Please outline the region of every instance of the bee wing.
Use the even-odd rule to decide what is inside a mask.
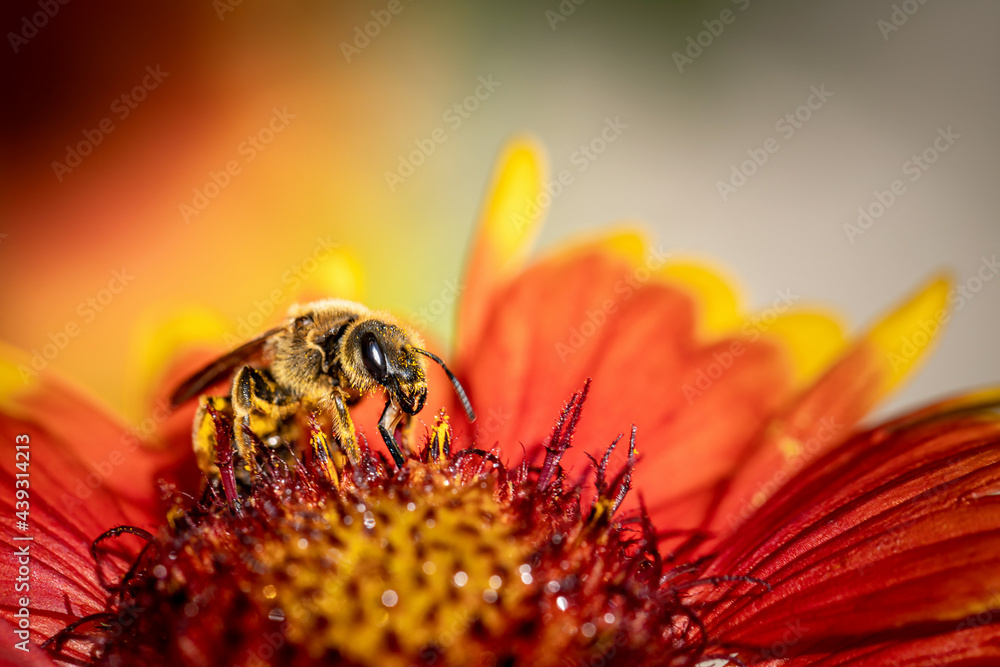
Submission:
[[[235,368],[260,351],[270,337],[282,331],[285,327],[276,327],[250,340],[223,356],[215,360],[191,376],[175,389],[171,397],[171,406],[176,407],[196,396],[205,389],[233,372]]]

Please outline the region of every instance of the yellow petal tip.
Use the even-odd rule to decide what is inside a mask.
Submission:
[[[362,302],[365,292],[364,271],[360,262],[354,254],[342,248],[335,247],[325,250],[322,257],[317,258],[314,265],[305,263],[302,268],[306,276],[299,294],[292,294],[291,302],[333,297]],[[283,314],[288,304],[282,303],[280,309]]]
[[[31,358],[19,349],[4,343],[0,341],[0,409],[8,413],[13,412],[13,404],[17,396],[32,390],[39,382],[39,371],[33,367]]]
[[[483,212],[481,230],[488,237],[491,248],[499,257],[502,265],[514,258],[522,258],[538,230],[552,198],[543,183],[546,172],[546,161],[544,151],[539,143],[530,137],[518,137],[509,142],[505,147],[499,160],[488,199]]]
[[[847,337],[845,328],[838,317],[831,313],[815,311],[800,311],[779,315],[767,328],[765,332],[768,337],[778,339],[790,358],[795,385],[802,387],[808,386],[841,355],[847,345]]]
[[[150,308],[140,316],[136,326],[131,354],[130,374],[126,381],[131,390],[129,395],[134,397],[131,403],[124,407],[128,414],[135,416],[141,415],[152,392],[160,383],[171,362],[178,358],[178,352],[205,344],[215,348],[229,333],[226,321],[218,312],[202,307],[174,304],[160,304]]]
[[[710,261],[698,258],[678,257],[669,259],[657,273],[669,282],[679,285],[694,296],[699,309],[699,335],[705,339],[712,339],[728,334],[740,327],[743,298],[738,288],[738,283],[720,266]]]
[[[944,326],[950,317],[947,305],[952,282],[949,276],[940,275],[931,279],[904,303],[876,324],[862,341],[873,346],[877,354],[883,355],[885,360],[885,374],[880,391],[883,396],[893,390],[921,364],[940,336]]]

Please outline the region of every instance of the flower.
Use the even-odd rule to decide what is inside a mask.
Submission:
[[[444,407],[399,468],[368,447],[356,463],[331,450],[323,427],[305,419],[298,441],[276,450],[258,445],[261,472],[237,491],[212,481],[201,496],[191,477],[190,410],[170,419],[167,451],[144,451],[122,428],[66,387],[44,376],[29,391],[15,390],[16,361],[1,367],[2,433],[10,443],[23,433],[30,456],[30,516],[19,529],[14,498],[4,496],[3,542],[17,550],[28,541],[29,603],[4,603],[0,661],[48,666],[54,659],[103,664],[676,664],[986,664],[1000,653],[1000,548],[1000,424],[992,411],[1000,396],[992,391],[951,399],[866,431],[856,423],[915,368],[937,334],[948,282],[937,278],[849,345],[833,317],[797,308],[790,294],[756,317],[742,317],[728,284],[706,265],[649,250],[639,236],[620,233],[564,249],[525,268],[527,250],[548,200],[539,153],[529,141],[518,141],[502,157],[472,250],[462,297],[454,368],[481,416],[475,429],[466,422],[442,372],[431,367],[428,409]],[[377,401],[365,400],[354,411],[362,431],[377,420]],[[225,444],[233,427],[224,414],[213,413],[218,441]],[[21,565],[9,558],[0,564],[3,580],[15,582]],[[3,483],[15,488],[19,469],[3,461]],[[220,446],[219,469],[232,469],[227,447]]]

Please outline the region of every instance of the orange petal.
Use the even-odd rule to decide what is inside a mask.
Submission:
[[[603,242],[593,242],[543,260],[520,275],[498,297],[481,342],[473,350],[472,365],[462,370],[480,419],[476,436],[479,447],[488,448],[498,442],[512,456],[520,456],[520,444],[531,447],[544,438],[565,400],[591,376],[593,382],[572,449],[563,457],[564,465],[580,473],[591,465],[582,452],[583,443],[596,455],[616,436],[636,423],[641,461],[633,478],[651,507],[679,497],[728,473],[732,459],[787,397],[792,378],[784,352],[769,341],[726,338],[707,346],[696,339],[695,304],[688,293],[652,277],[663,260],[652,255],[639,267],[619,250],[609,252]],[[683,471],[664,485],[663,470]],[[619,248],[627,245],[625,236],[615,236],[611,242]],[[683,517],[689,526],[702,515]]]
[[[740,298],[733,287],[734,281],[724,279],[721,275],[721,268],[712,266],[710,270],[707,262],[687,259],[671,259],[657,274],[665,280],[688,290],[694,298],[698,311],[698,325],[700,337],[704,339],[716,338],[738,329],[741,323],[740,310]]]
[[[482,212],[465,273],[465,283],[460,305],[457,336],[457,359],[465,358],[480,336],[492,302],[501,286],[521,268],[531,244],[540,228],[549,197],[543,190],[544,160],[542,149],[532,139],[520,138],[508,144],[499,158],[487,199]]]
[[[947,280],[939,278],[932,281],[896,310],[880,321],[864,336],[819,380],[769,424],[736,467],[733,479],[715,490],[720,503],[707,527],[722,536],[733,530],[807,462],[823,454],[848,436],[852,427],[914,370],[935,341],[947,316],[945,309],[948,287]]]
[[[161,477],[171,478],[176,451],[156,455],[143,448],[133,433],[48,372],[29,378],[27,385],[18,378],[31,362],[12,349],[2,348],[0,360],[0,439],[10,444],[10,455],[0,461],[0,484],[12,491],[0,498],[0,512],[9,519],[0,525],[0,540],[8,551],[22,545],[13,538],[31,534],[32,574],[31,596],[33,638],[47,638],[77,617],[102,610],[107,594],[98,584],[90,546],[94,539],[115,525],[128,524],[154,530],[160,518],[156,480]],[[19,473],[13,453],[16,437],[28,435],[30,451],[26,467],[30,477],[30,508],[26,529],[15,524],[15,500],[13,493]],[[15,558],[0,559],[0,579],[13,582],[17,566]],[[12,622],[13,607],[2,606],[0,616]]]

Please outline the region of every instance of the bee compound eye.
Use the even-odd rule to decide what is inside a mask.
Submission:
[[[366,368],[370,374],[376,381],[381,383],[385,380],[387,373],[387,368],[385,356],[376,336],[371,332],[367,332],[362,337],[361,342],[361,350],[362,360]]]

